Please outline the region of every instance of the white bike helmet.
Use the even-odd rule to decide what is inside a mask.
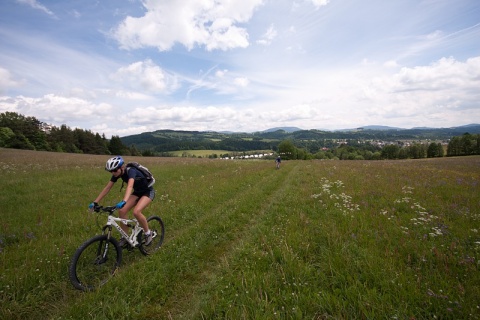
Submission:
[[[110,172],[116,170],[121,167],[124,163],[124,161],[122,157],[120,156],[115,156],[117,157],[113,157],[107,160],[105,170]]]

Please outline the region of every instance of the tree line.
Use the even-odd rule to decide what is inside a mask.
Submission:
[[[291,140],[284,140],[278,146],[278,153],[282,155],[285,159],[328,159],[351,160],[372,160],[395,159],[415,159],[440,157],[449,156],[457,156],[480,155],[480,134],[472,134],[466,133],[461,136],[452,137],[445,149],[443,144],[437,142],[423,143],[419,142],[402,145],[398,143],[393,143],[382,146],[373,145],[368,142],[362,143],[357,140],[347,140],[342,144],[328,148],[324,147],[315,152],[311,152],[311,148]]]
[[[113,135],[110,140],[103,135],[79,128],[72,129],[65,124],[58,127],[49,125],[33,117],[21,115],[15,112],[0,113],[0,147],[73,153],[130,155],[137,156],[172,156],[168,151],[183,150],[225,150],[235,152],[244,152],[254,150],[271,150],[282,155],[284,159],[325,159],[358,160],[403,159],[414,159],[440,157],[451,156],[480,155],[480,134],[473,134],[465,133],[460,136],[455,136],[450,139],[445,151],[444,145],[436,142],[424,143],[418,142],[410,144],[391,143],[381,146],[357,139],[345,139],[343,143],[338,144],[332,139],[314,140],[309,137],[299,136],[303,139],[268,140],[258,137],[249,140],[227,135],[224,139],[210,140],[205,138],[195,139],[176,139],[160,138],[147,133],[138,135],[137,139],[141,138],[139,143],[130,142],[130,146],[126,146],[124,142],[130,140]],[[303,136],[310,132],[302,132]],[[138,151],[143,147],[143,152]],[[153,149],[152,144],[156,145]]]
[[[112,136],[111,140],[102,135],[78,128],[72,129],[66,125],[61,125],[60,127],[52,126],[40,121],[34,117],[21,115],[15,112],[0,113],[0,147],[32,150],[62,152],[70,153],[103,154],[141,155],[134,146],[128,147],[123,144],[119,136]]]
[[[452,138],[449,142],[447,150],[447,156],[459,156],[476,155],[480,155],[480,134],[473,134],[466,133],[461,136],[456,136]]]

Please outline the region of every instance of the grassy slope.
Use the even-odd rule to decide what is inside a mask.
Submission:
[[[157,178],[157,197],[147,213],[160,215],[166,223],[166,239],[163,249],[154,256],[144,257],[137,251],[125,253],[123,264],[117,276],[96,292],[84,294],[74,290],[68,281],[66,272],[70,256],[82,242],[99,232],[94,216],[85,209],[109,179],[103,170],[104,156],[74,155],[0,149],[0,167],[3,173],[0,195],[2,218],[0,224],[0,319],[91,319],[130,318],[134,319],[261,318],[432,318],[479,318],[480,201],[480,157],[408,161],[297,161],[283,162],[281,170],[275,170],[272,161],[229,161],[193,159],[148,158],[136,159],[150,168]],[[114,188],[105,203],[117,202],[121,195]]]

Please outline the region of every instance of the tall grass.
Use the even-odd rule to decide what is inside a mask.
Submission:
[[[96,216],[85,210],[110,177],[102,168],[107,157],[0,149],[0,166],[3,178],[0,187],[1,218],[0,225],[0,319],[303,319],[356,318],[431,319],[480,319],[480,216],[479,203],[480,157],[451,158],[397,161],[284,161],[280,170],[275,170],[273,161],[234,161],[176,158],[128,158],[149,166],[156,178],[157,197],[145,214],[159,214],[167,225],[164,247],[156,255],[144,257],[138,251],[126,252],[119,272],[111,281],[95,292],[83,293],[75,290],[68,281],[67,268],[72,254],[82,242],[100,232]],[[122,197],[116,186],[104,203],[114,203]]]

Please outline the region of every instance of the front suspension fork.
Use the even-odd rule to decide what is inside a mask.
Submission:
[[[102,228],[102,233],[107,235],[107,236],[108,241],[111,237],[112,231],[112,226],[106,225]]]

